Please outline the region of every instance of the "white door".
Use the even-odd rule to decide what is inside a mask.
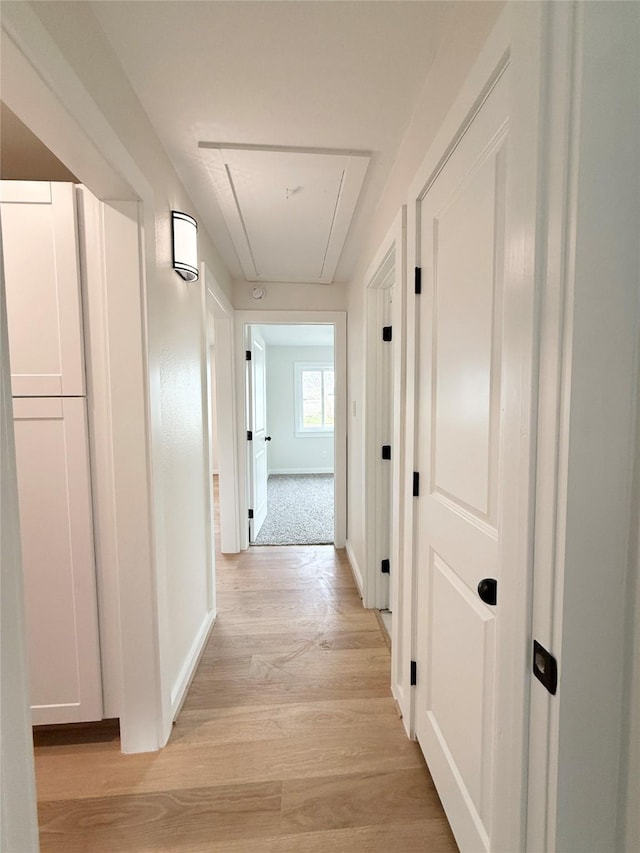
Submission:
[[[506,413],[501,410],[501,357],[508,96],[507,75],[505,71],[421,201],[419,214],[423,288],[420,299],[418,452],[419,462],[416,732],[461,851],[491,850],[496,805],[493,793],[494,758],[504,714],[496,699],[496,638],[501,609],[510,607],[501,597],[500,578],[506,567],[500,565],[501,530],[498,507],[502,473],[511,460],[501,457],[501,430]],[[478,587],[485,578],[488,593],[496,582],[497,604],[484,603]]]
[[[74,184],[65,183],[1,181],[0,194],[12,376],[12,396],[81,396],[85,394],[85,381],[75,196]]]
[[[268,446],[270,439],[266,432],[266,352],[264,339],[255,328],[251,327],[250,345],[251,357],[250,366],[251,408],[249,421],[253,439],[249,442],[249,452],[251,472],[252,492],[251,496],[253,512],[253,518],[250,524],[250,540],[254,541],[258,535],[267,514]]]
[[[13,398],[19,503],[32,714],[33,724],[66,723],[102,719],[102,697],[90,482],[85,399],[58,398]]]

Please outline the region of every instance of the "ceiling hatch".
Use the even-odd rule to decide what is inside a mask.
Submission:
[[[267,281],[331,283],[349,230],[370,158],[367,153],[251,146],[240,146],[201,142],[199,148],[213,182],[214,189],[247,281]]]

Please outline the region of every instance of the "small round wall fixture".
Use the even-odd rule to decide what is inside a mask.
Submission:
[[[251,296],[253,300],[259,301],[264,298],[266,292],[264,288],[260,286],[254,286],[251,290]]]
[[[197,223],[194,218],[183,212],[171,210],[172,226],[173,269],[186,281],[191,282],[199,279],[197,244]]]

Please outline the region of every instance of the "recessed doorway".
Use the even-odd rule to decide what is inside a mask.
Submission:
[[[264,323],[264,313],[239,312],[238,340],[243,341],[244,352],[238,354],[242,368],[243,437],[246,448],[245,461],[246,545],[332,544],[343,548],[346,535],[344,516],[346,468],[345,380],[345,317],[340,313],[282,312]]]
[[[334,540],[334,449],[335,403],[334,328],[332,324],[252,324],[248,330],[251,358],[247,363],[250,392],[247,396],[247,439],[253,516],[249,521],[251,545],[281,545],[332,544]]]

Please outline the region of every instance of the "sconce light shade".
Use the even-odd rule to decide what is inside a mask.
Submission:
[[[197,246],[197,222],[193,217],[178,211],[172,211],[173,269],[186,281],[195,281],[199,279]]]

